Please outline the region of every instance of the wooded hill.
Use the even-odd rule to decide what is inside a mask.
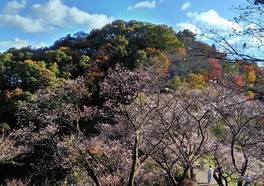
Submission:
[[[89,185],[179,185],[195,182],[194,167],[209,159],[212,164],[223,167],[226,171],[215,176],[219,183],[236,182],[242,186],[241,178],[247,173],[255,172],[254,180],[263,179],[263,101],[263,70],[254,62],[242,61],[230,62],[225,54],[217,51],[215,45],[211,46],[196,40],[195,34],[187,30],[176,33],[171,27],[136,21],[117,20],[99,29],[93,30],[89,33],[79,32],[73,35],[68,35],[58,40],[50,47],[37,49],[29,47],[18,49],[12,48],[0,54],[0,127],[1,131],[0,146],[2,150],[0,157],[0,183],[26,183],[33,185],[60,185],[64,184]]]

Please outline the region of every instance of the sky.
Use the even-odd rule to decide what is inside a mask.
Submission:
[[[233,22],[233,18],[239,15],[231,7],[245,4],[247,0],[151,0],[149,1],[135,0],[47,0],[0,0],[0,52],[3,52],[12,47],[21,48],[19,47],[29,46],[36,48],[52,45],[56,40],[69,34],[73,34],[79,31],[83,31],[89,33],[92,29],[99,28],[112,21],[117,19],[121,19],[126,21],[133,20],[148,22],[156,24],[165,24],[173,28],[177,32],[184,29],[188,29],[198,34],[202,34],[204,29],[218,28],[227,31],[233,28],[240,29],[239,25]]]

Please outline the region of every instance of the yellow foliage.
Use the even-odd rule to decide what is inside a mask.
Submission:
[[[247,95],[249,98],[254,98],[255,94],[251,91],[249,91],[248,90]]]
[[[11,128],[9,124],[7,123],[1,123],[0,126],[0,130],[5,131],[12,129]]]
[[[170,67],[171,63],[171,62],[168,57],[165,53],[157,49],[153,48],[147,48],[146,51],[149,63],[154,67],[157,74],[157,75],[162,76],[166,75],[169,67]]]
[[[32,63],[36,64],[36,61],[32,61],[31,59],[26,59],[25,58],[24,63]]]
[[[17,87],[15,90],[15,94],[18,95],[20,95],[24,93],[23,90]]]
[[[68,51],[69,49],[69,47],[63,47],[63,46],[58,49],[61,51]]]
[[[256,80],[256,74],[254,70],[250,70],[252,71],[249,71],[247,75],[248,81],[250,83],[254,83]]]
[[[135,103],[140,105],[141,104],[145,102],[146,100],[146,95],[142,92],[140,92],[135,100]]]
[[[205,77],[203,75],[199,74],[195,74],[191,73],[193,74],[189,74],[186,80],[189,85],[195,88],[199,88],[200,89],[204,88],[205,84]]]
[[[8,99],[14,97],[15,96],[22,95],[24,93],[23,90],[17,87],[15,90],[7,91],[6,90],[6,94],[5,94]]]

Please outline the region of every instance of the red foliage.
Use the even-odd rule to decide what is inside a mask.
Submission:
[[[209,61],[211,65],[211,68],[208,73],[208,78],[211,79],[219,79],[222,75],[222,69],[219,63],[220,60],[215,58],[208,58]]]
[[[247,97],[246,100],[247,101],[253,101],[255,99]]]
[[[244,83],[243,80],[243,76],[241,75],[237,75],[233,77],[235,78],[233,80],[236,86],[237,85],[238,87],[242,87]]]

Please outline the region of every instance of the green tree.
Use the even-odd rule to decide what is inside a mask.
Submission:
[[[121,61],[125,64],[129,64],[130,67],[134,67],[133,63],[137,60],[138,55],[134,55],[139,50],[145,50],[148,48],[152,48],[160,50],[163,52],[177,52],[181,48],[183,48],[183,44],[180,42],[176,36],[176,34],[172,28],[165,25],[158,25],[137,21],[132,21],[126,22],[122,20],[117,20],[107,25],[101,29],[93,30],[87,38],[90,42],[90,56],[98,56],[93,52],[99,52],[101,47],[101,46],[112,45],[116,48],[112,48],[112,51],[117,50],[116,45],[121,43],[122,48],[118,48],[124,52],[119,59],[115,57],[117,61]],[[125,53],[126,58],[123,57]]]

